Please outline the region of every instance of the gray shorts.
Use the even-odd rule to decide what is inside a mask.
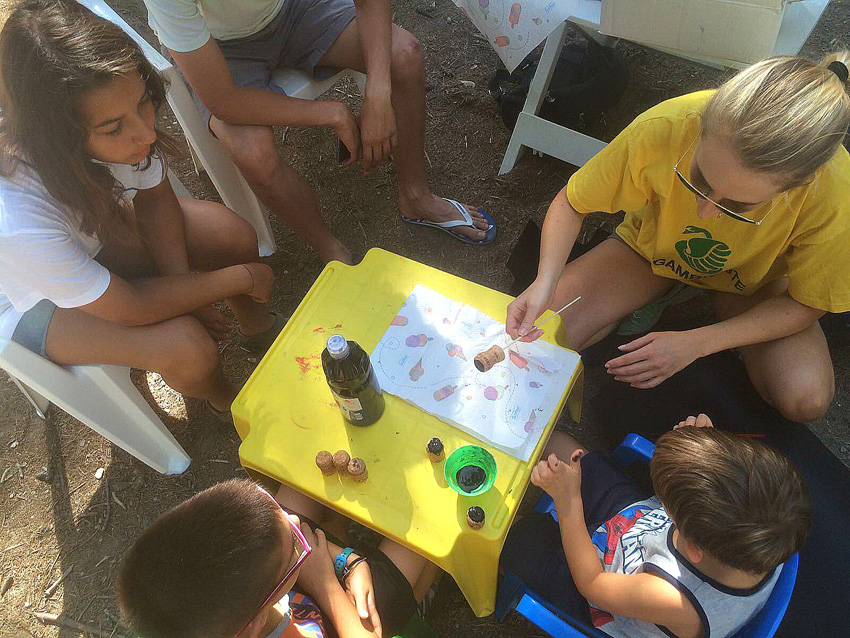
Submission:
[[[266,89],[279,94],[286,93],[272,81],[272,71],[281,66],[311,72],[356,15],[353,0],[286,0],[277,16],[259,32],[243,38],[220,41],[216,41],[226,60],[236,85]],[[203,119],[208,125],[211,115],[209,110],[189,88]],[[173,62],[167,50],[163,50],[164,55]]]
[[[39,355],[46,358],[46,337],[50,322],[57,306],[49,300],[43,299],[29,310],[24,312],[10,339],[16,342]]]

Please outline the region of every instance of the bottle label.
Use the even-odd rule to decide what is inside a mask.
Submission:
[[[352,421],[363,420],[364,416],[362,405],[358,398],[348,398],[342,397],[332,391],[332,393],[337,404],[345,417]]]

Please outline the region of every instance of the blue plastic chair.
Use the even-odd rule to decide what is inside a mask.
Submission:
[[[558,638],[606,638],[608,635],[564,613],[531,590],[514,574],[506,572],[500,587],[496,603],[496,616],[500,621],[513,609],[551,636]],[[795,553],[784,565],[772,592],[761,611],[733,637],[736,638],[772,638],[780,625],[789,604],[795,583],[799,559]],[[654,444],[638,434],[629,434],[612,454],[613,460],[624,469],[638,461],[649,462],[654,451]],[[549,514],[557,521],[557,515],[552,499],[545,493],[534,506],[534,511]]]

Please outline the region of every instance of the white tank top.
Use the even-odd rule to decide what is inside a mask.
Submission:
[[[649,573],[663,578],[674,586],[691,602],[702,622],[704,638],[724,638],[733,635],[761,610],[771,592],[780,572],[780,567],[770,573],[756,586],[746,589],[731,588],[721,584],[699,572],[673,545],[673,524],[657,498],[653,497],[629,506],[596,530],[591,536],[605,571],[624,574]],[[663,638],[675,635],[660,625],[624,617],[590,607],[594,625],[603,632],[618,638]]]

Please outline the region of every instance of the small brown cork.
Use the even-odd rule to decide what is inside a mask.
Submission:
[[[474,357],[474,366],[481,372],[485,372],[489,370],[495,365],[505,359],[505,352],[500,346],[495,345],[485,351],[480,353]]]
[[[445,458],[444,450],[444,446],[441,440],[437,437],[433,437],[428,442],[426,447],[429,458],[432,463],[437,463],[441,461]]]
[[[340,450],[333,454],[333,463],[336,469],[340,474],[344,475],[348,470],[349,461],[351,460],[348,452],[344,450]]]
[[[347,469],[353,480],[358,483],[362,483],[366,481],[368,477],[368,473],[365,462],[359,458],[352,458],[348,464]]]
[[[322,471],[323,475],[328,476],[333,475],[336,471],[336,467],[335,467],[332,454],[329,451],[323,450],[317,453],[315,461],[318,468]]]
[[[474,530],[479,530],[484,526],[485,516],[484,510],[478,506],[471,506],[467,512],[467,522],[470,528]]]

